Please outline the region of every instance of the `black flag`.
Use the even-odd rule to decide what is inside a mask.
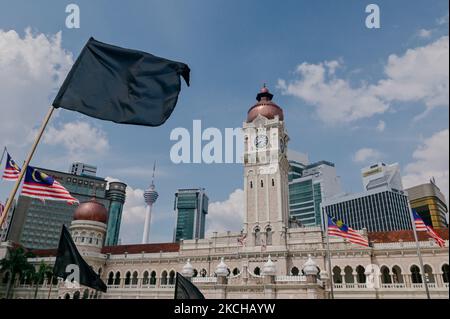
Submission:
[[[79,272],[79,284],[104,292],[106,292],[107,288],[105,284],[101,279],[99,275],[95,273],[93,269],[86,263],[79,253],[73,241],[67,228],[63,225],[57,253],[57,255],[53,270],[53,275],[56,277],[62,277],[65,281],[67,277],[71,272],[67,266],[70,265],[74,265],[78,266]]]
[[[181,87],[181,75],[189,86],[190,69],[186,64],[158,57],[145,52],[118,47],[97,41],[91,37],[83,49],[64,82],[53,102],[55,108],[63,108],[83,113],[89,116],[118,123],[151,126],[158,126],[163,124],[170,116],[175,107]]]
[[[177,272],[176,276],[175,291],[175,298],[173,299],[205,299],[203,295],[198,288],[194,285],[187,279]]]

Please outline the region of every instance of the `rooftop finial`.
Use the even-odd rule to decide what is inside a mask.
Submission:
[[[154,185],[155,169],[156,167],[156,161],[155,159],[154,163],[152,175],[152,181],[151,185]]]

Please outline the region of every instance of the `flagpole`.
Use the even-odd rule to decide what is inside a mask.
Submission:
[[[53,282],[53,278],[54,278],[53,274],[52,274],[50,282],[50,286],[47,299],[50,299],[51,292],[52,290]]]
[[[412,210],[409,203],[408,202],[408,207],[414,235],[416,244],[417,253],[419,260],[422,275],[426,293],[427,297],[427,299],[431,299],[430,296],[427,279],[424,269],[420,246],[418,239],[417,230],[415,225],[415,221],[412,212]]]
[[[5,146],[3,150],[2,155],[0,161],[0,166],[2,162],[7,149],[6,146]]]
[[[324,211],[322,208],[322,212],[323,226],[326,227],[326,237],[327,253],[328,269],[330,284],[331,299],[334,299],[334,282],[332,274],[331,265],[331,259],[329,245],[328,225],[328,218],[326,222],[325,220]]]
[[[38,144],[53,113],[55,107],[51,106],[50,107],[45,117],[41,127],[32,146],[31,150],[21,170],[18,178],[8,198],[4,209],[5,213],[0,217],[0,228],[8,213],[14,199],[20,184],[26,172],[28,166],[33,156]]]

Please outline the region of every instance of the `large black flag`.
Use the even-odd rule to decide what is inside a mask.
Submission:
[[[79,272],[79,279],[78,283],[91,288],[105,292],[106,292],[107,288],[105,284],[98,275],[94,271],[84,260],[79,253],[73,241],[67,228],[63,225],[57,253],[57,255],[53,270],[53,276],[60,277],[66,280],[67,276],[72,272],[67,270],[73,267],[66,267],[69,265],[74,265],[78,266]]]
[[[186,64],[158,57],[145,52],[118,47],[97,41],[91,37],[83,49],[64,82],[53,102],[55,108],[63,108],[80,112],[89,116],[118,123],[151,126],[158,126],[163,124],[170,116],[175,107],[181,87],[181,75],[189,86],[190,69]]]
[[[205,299],[203,295],[198,288],[194,285],[187,279],[177,272],[176,276],[175,291],[175,295],[174,299]]]

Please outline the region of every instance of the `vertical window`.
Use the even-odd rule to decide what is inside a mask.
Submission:
[[[263,180],[261,180],[260,185],[261,183],[261,187],[265,186],[263,184]]]

